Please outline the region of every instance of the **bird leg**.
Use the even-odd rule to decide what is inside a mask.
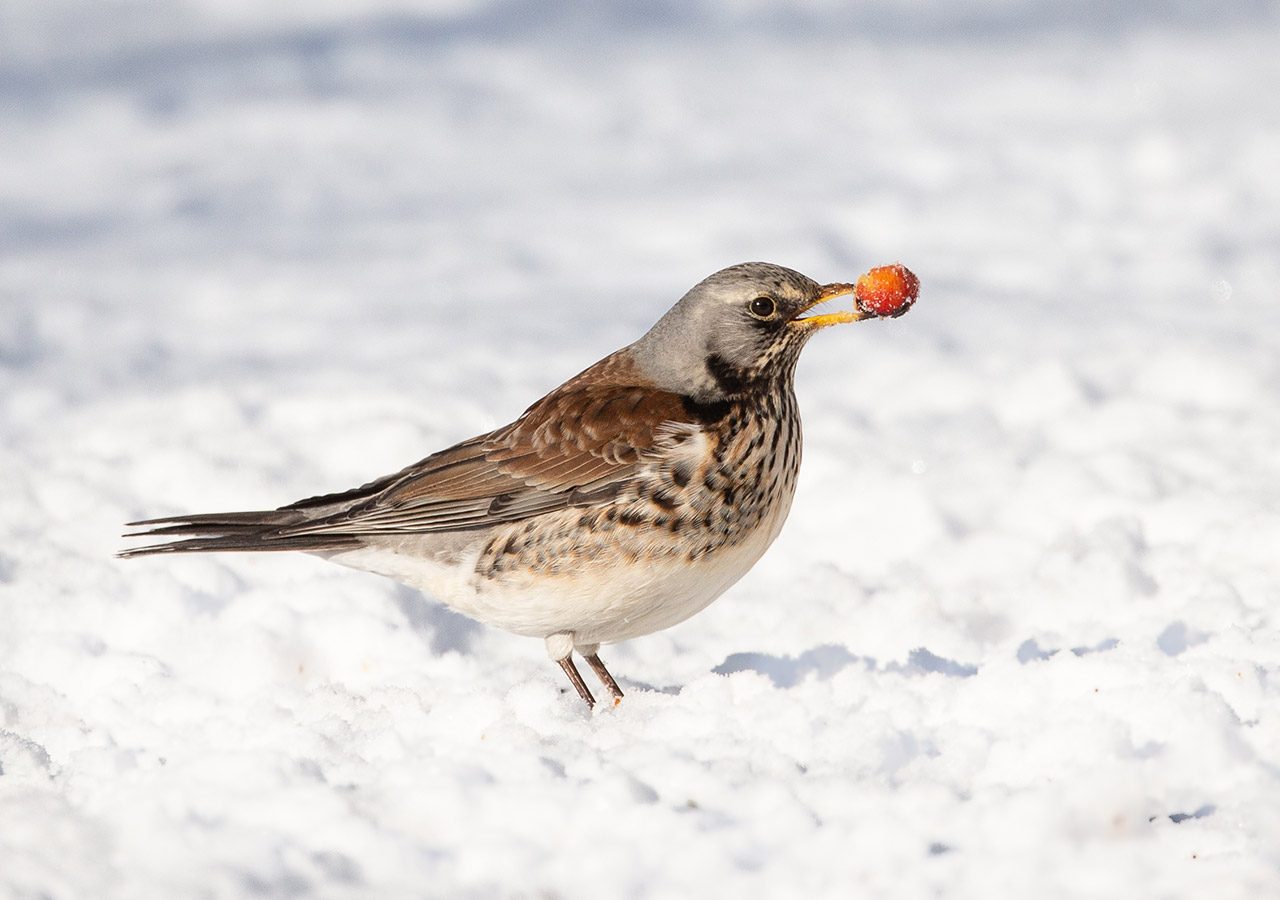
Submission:
[[[619,704],[623,696],[623,692],[607,669],[597,653],[592,652],[584,655],[587,661],[596,675],[604,685],[613,699],[615,706]]]
[[[581,698],[587,705],[589,709],[594,707],[595,700],[573,662],[572,655],[574,648],[574,641],[572,632],[558,632],[545,637],[545,643],[546,649],[549,657],[560,666]]]
[[[570,656],[565,656],[557,661],[573,685],[579,695],[589,708],[594,708],[595,700],[588,688]]]

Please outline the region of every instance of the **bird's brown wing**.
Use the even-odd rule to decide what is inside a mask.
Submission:
[[[162,536],[181,539],[122,551],[124,557],[163,553],[254,550],[338,550],[357,546],[363,537],[465,530],[523,519],[558,509],[607,503],[620,494],[637,475],[646,457],[683,423],[704,419],[708,413],[677,394],[654,389],[639,374],[624,350],[596,364],[541,399],[510,425],[455,445],[398,472],[349,491],[310,498],[276,510],[177,516],[131,523],[149,530],[128,537]]]
[[[512,424],[444,450],[395,475],[345,495],[316,498],[289,507],[300,511],[339,503],[341,508],[280,529],[281,536],[310,534],[359,535],[416,533],[468,529],[527,518],[557,509],[609,502],[638,474],[644,455],[655,447],[672,425],[690,418],[680,395],[637,385],[622,385],[580,376],[539,401]]]

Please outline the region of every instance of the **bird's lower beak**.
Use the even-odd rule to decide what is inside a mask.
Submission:
[[[853,309],[810,316],[799,316],[791,320],[792,326],[815,330],[838,324],[863,320],[875,316]],[[854,293],[854,285],[845,283],[833,283],[821,287],[818,297],[800,312],[805,313],[822,303],[838,297]]]

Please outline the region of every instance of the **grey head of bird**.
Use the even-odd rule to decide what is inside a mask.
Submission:
[[[800,352],[810,337],[822,327],[868,317],[855,311],[806,316],[817,304],[853,292],[853,284],[837,283],[823,285],[794,270],[766,262],[746,262],[722,269],[695,285],[648,332],[631,346],[637,365],[658,387],[702,400],[716,400],[789,385]]]

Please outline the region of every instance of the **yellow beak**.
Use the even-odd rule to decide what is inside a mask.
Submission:
[[[819,329],[834,325],[874,318],[872,314],[864,313],[856,309],[853,309],[811,316],[792,318],[790,325],[808,329]],[[855,285],[844,283],[834,283],[822,286],[818,297],[801,312],[807,312],[820,304],[841,296],[853,294]]]

